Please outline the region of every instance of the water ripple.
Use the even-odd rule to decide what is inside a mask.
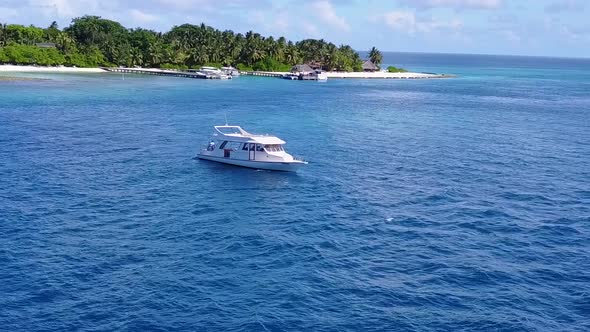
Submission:
[[[583,68],[562,79],[549,70],[525,68],[512,73],[488,68],[453,80],[417,81],[335,80],[322,85],[243,77],[230,82],[131,77],[125,80],[110,75],[5,84],[0,91],[0,308],[0,326],[9,331],[117,330],[342,331],[376,330],[423,331],[584,331],[590,329],[587,317],[590,289],[590,153],[589,100],[586,95]],[[288,142],[288,150],[303,155],[312,162],[298,174],[257,171],[195,160],[195,151],[225,115],[250,130],[275,132]]]

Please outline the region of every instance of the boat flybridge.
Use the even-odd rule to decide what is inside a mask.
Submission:
[[[288,171],[295,171],[300,167],[308,163],[285,152],[283,146],[286,142],[275,136],[267,135],[257,135],[247,132],[239,126],[234,126],[226,125],[224,126],[215,126],[213,136],[206,147],[199,151],[197,158],[213,161],[246,167],[269,170]]]

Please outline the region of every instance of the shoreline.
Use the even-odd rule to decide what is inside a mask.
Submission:
[[[326,72],[327,78],[338,79],[426,79],[443,78],[447,78],[454,77],[454,75],[442,74],[423,73],[415,72],[399,72],[395,73],[378,71],[376,72]]]
[[[105,69],[97,68],[88,68],[66,67],[58,67],[40,66],[24,65],[25,66],[18,65],[5,65],[0,65],[0,73],[27,73],[31,72],[56,73],[106,73]]]
[[[412,72],[402,72],[394,73],[379,71],[374,72],[323,72],[327,75],[328,79],[424,79],[447,78],[457,77],[455,75]],[[273,77],[280,77],[291,72],[279,72],[257,71],[253,72],[241,72],[242,75],[252,76]]]
[[[456,77],[454,75],[412,72],[405,72],[393,73],[380,71],[374,72],[325,72],[329,79],[423,79],[446,78]],[[0,73],[92,73],[107,73],[112,72],[105,68],[91,68],[61,67],[35,66],[29,65],[22,66],[18,65],[0,65]],[[183,71],[170,70],[157,68],[123,68],[141,75],[141,71],[156,74],[173,75]],[[266,76],[279,77],[285,74],[289,74],[289,72],[271,72],[258,71],[254,72],[242,72],[243,75],[252,76]]]

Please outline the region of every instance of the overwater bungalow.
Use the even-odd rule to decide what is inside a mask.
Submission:
[[[300,64],[292,67],[291,70],[291,74],[285,75],[282,77],[286,79],[313,80],[323,80],[321,81],[327,80],[327,76],[325,72],[317,69],[313,69],[312,67],[307,64]]]

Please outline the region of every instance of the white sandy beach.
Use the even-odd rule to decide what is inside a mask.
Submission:
[[[13,72],[11,73],[20,72],[33,72],[56,73],[105,73],[106,71],[100,68],[87,68],[65,67],[55,67],[33,66],[7,65],[0,65],[0,72]]]
[[[333,79],[349,79],[347,78],[356,79],[415,79],[438,78],[445,78],[452,77],[452,75],[439,74],[423,73],[410,72],[396,73],[385,72],[381,71],[375,72],[325,72],[328,78]],[[262,74],[266,73],[272,75],[280,75],[289,74],[289,72],[258,72]]]
[[[376,72],[326,72],[328,78],[355,78],[360,79],[365,78],[372,79],[370,78],[379,79],[409,79],[432,78],[437,78],[448,77],[444,75],[424,73],[406,72],[394,73],[378,71]]]
[[[326,72],[328,78],[335,79],[395,79],[411,79],[440,78],[451,77],[451,75],[409,72],[399,73],[392,73],[380,71],[376,72]],[[14,65],[0,65],[0,73],[82,73],[104,73],[109,71],[99,68],[87,68],[65,67],[26,66]],[[143,68],[139,69],[133,68],[123,68],[132,71],[138,71],[159,73],[176,73],[177,71],[154,68]],[[274,75],[281,75],[289,73],[287,72],[259,72]]]

